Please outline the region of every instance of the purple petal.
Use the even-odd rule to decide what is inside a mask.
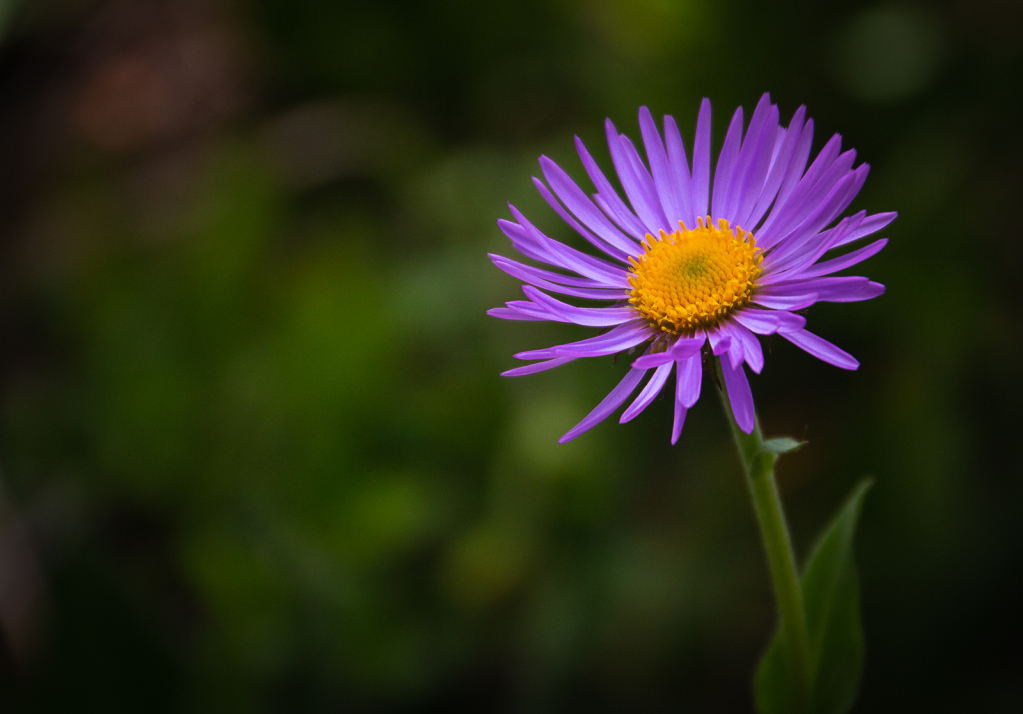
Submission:
[[[739,192],[744,182],[746,173],[750,165],[754,149],[760,150],[759,144],[771,104],[769,94],[765,93],[759,100],[752,116],[744,138],[742,141],[730,181],[725,191],[728,197],[727,202],[723,207],[722,216],[734,223],[734,216],[740,200]],[[774,137],[773,132],[770,138],[769,152],[773,149]]]
[[[776,244],[776,248],[768,254],[763,263],[763,267],[766,271],[783,263],[791,256],[796,255],[805,250],[815,234],[834,219],[841,211],[845,209],[857,194],[866,178],[869,168],[866,163],[845,175],[807,217],[780,241]]]
[[[804,216],[818,204],[821,189],[817,184],[827,171],[835,166],[836,162],[840,157],[841,137],[836,134],[823,148],[805,175],[799,180],[791,194],[782,203],[780,199],[763,225],[758,236],[758,244],[765,248],[772,246],[787,234],[790,227],[802,220]],[[840,166],[846,172],[854,158],[847,155]],[[826,189],[830,191],[831,185],[827,185]]]
[[[544,359],[563,356],[582,357],[594,357],[614,354],[631,348],[649,339],[657,331],[644,320],[635,321],[617,326],[605,334],[574,342],[542,349],[522,352],[515,355],[516,359]]]
[[[811,266],[800,273],[800,277],[806,278],[822,276],[842,270],[857,264],[873,256],[887,245],[889,239],[880,239],[868,245],[839,257],[820,263]]]
[[[667,228],[672,228],[685,217],[683,205],[678,186],[662,141],[653,118],[647,107],[643,106],[640,110],[639,117],[641,132],[658,198],[668,223]]]
[[[751,302],[760,306],[777,310],[796,310],[808,307],[817,301],[817,295],[812,293],[803,295],[787,295],[783,296],[761,295],[758,291],[750,297]]]
[[[680,436],[684,423],[687,410],[681,403],[676,400],[674,404],[674,415],[671,442],[672,446],[676,444]]]
[[[688,409],[695,405],[699,398],[703,373],[701,355],[695,355],[678,362],[676,400]]]
[[[667,227],[667,221],[660,209],[652,179],[643,167],[635,167],[631,155],[636,151],[627,139],[618,133],[610,119],[605,122],[607,139],[613,163],[623,188],[633,208],[648,232],[655,235],[663,228]]]
[[[699,353],[706,340],[706,334],[701,330],[697,330],[692,337],[679,337],[665,352],[644,355],[633,362],[633,367],[645,369],[656,367],[670,361],[679,361]]]
[[[724,211],[724,217],[737,224],[747,227],[746,220],[761,192],[774,151],[777,132],[778,109],[770,103],[770,95],[766,93],[761,98],[755,110],[741,148],[728,192],[728,201]]]
[[[743,110],[740,106],[734,113],[721,150],[715,171],[712,198],[712,214],[715,219],[723,217],[728,196],[727,195],[733,172],[739,155],[743,121]]]
[[[853,357],[841,349],[820,337],[805,330],[798,330],[780,334],[784,337],[810,354],[832,365],[845,369],[854,370],[858,368],[859,362]]]
[[[849,205],[860,191],[869,173],[870,168],[869,164],[862,164],[837,183],[832,191],[824,198],[820,209],[811,213],[809,217],[792,232],[791,240],[798,240],[807,234],[813,235],[834,221]],[[862,222],[865,211],[855,217],[857,225]],[[821,257],[817,254],[813,260]]]
[[[619,142],[629,168],[631,169],[630,180],[635,181],[640,189],[643,200],[643,209],[637,208],[637,212],[647,225],[652,225],[654,230],[650,231],[655,234],[664,229],[670,230],[672,226],[663,211],[654,181],[633,142],[624,134],[619,134]]]
[[[645,375],[646,371],[629,369],[623,379],[608,395],[604,400],[579,423],[558,440],[563,444],[572,440],[602,421],[616,409],[628,398]]]
[[[626,232],[637,239],[642,240],[648,230],[626,205],[612,186],[577,135],[575,141],[580,158],[588,174],[598,190],[598,195],[593,198],[595,202],[605,214],[619,225]]]
[[[786,138],[788,131],[785,127],[777,126],[772,153],[770,161],[769,171],[774,167],[780,154]]]
[[[520,275],[528,275],[530,280],[537,279],[556,284],[577,287],[599,289],[614,289],[599,281],[573,276],[569,276],[524,264],[497,254],[488,254],[495,265],[505,272],[524,280]],[[516,272],[510,272],[513,268]]]
[[[764,289],[765,293],[775,291],[774,295],[794,294],[803,294],[809,290],[818,294],[818,301],[846,302],[869,299],[883,293],[883,289],[875,294],[876,288],[867,291],[870,282],[868,278],[860,276],[850,276],[846,277],[826,277],[794,282],[794,284],[774,286]],[[870,296],[859,297],[860,293],[866,290]]]
[[[854,294],[863,288],[869,282],[868,278],[859,276],[850,276],[846,277],[827,277],[804,280],[798,279],[788,283],[774,285],[759,289],[759,294],[767,296],[801,295],[811,292],[818,293],[818,301],[827,301],[848,294]]]
[[[758,374],[762,371],[764,364],[764,358],[762,348],[758,339],[753,333],[741,324],[733,325],[733,339],[736,339],[741,344],[742,352],[742,359],[748,364],[754,372]]]
[[[594,203],[615,225],[630,235],[638,236],[640,240],[644,239],[648,232],[645,226],[627,209],[622,212],[617,211],[605,201],[603,194],[597,192],[591,196]]]
[[[537,373],[560,366],[574,360],[574,357],[561,357],[520,367],[505,371],[500,375],[508,377],[521,376]]]
[[[797,187],[803,175],[804,170],[811,151],[814,128],[814,123],[812,119],[808,119],[801,130],[784,178],[775,201],[771,214],[784,207],[792,193]]]
[[[667,157],[674,176],[676,189],[679,196],[681,211],[680,219],[686,227],[691,228],[696,227],[696,217],[693,209],[692,186],[688,162],[683,142],[680,133],[674,120],[671,116],[665,116],[664,121],[665,137],[667,148]]]
[[[583,222],[604,241],[626,255],[635,255],[639,249],[638,245],[619,231],[564,171],[546,156],[540,156],[541,169],[554,191],[570,211]],[[585,235],[580,229],[573,226],[576,230]]]
[[[657,397],[671,372],[674,363],[668,363],[657,368],[650,380],[634,401],[626,410],[620,418],[620,423],[625,423],[633,419],[640,413]]]
[[[687,358],[700,351],[707,339],[705,331],[701,329],[696,329],[692,337],[679,337],[672,346],[669,351],[672,355],[674,359],[679,360]]]
[[[526,316],[524,319],[532,319],[561,322],[569,322],[569,320],[553,314],[544,308],[530,301],[520,300],[512,300],[505,303],[506,307],[513,312]]]
[[[812,187],[825,173],[834,163],[841,153],[841,135],[835,134],[828,141],[800,180],[804,189]]]
[[[742,345],[738,338],[733,333],[737,325],[729,322],[721,322],[715,329],[722,339],[727,341],[727,346],[724,351],[727,352],[728,356],[733,368],[742,362],[743,356],[743,352]],[[713,350],[713,340],[712,343],[712,352]]]
[[[570,270],[584,276],[601,282],[609,287],[619,287],[630,290],[627,271],[610,263],[584,254],[557,241],[550,239],[533,226],[515,207],[508,204],[512,214],[534,243],[544,251],[544,262]]]
[[[759,334],[763,334],[767,335],[775,333],[779,326],[779,322],[776,311],[745,308],[740,308],[731,314],[737,322],[751,330]]]
[[[779,320],[779,327],[777,331],[779,334],[801,329],[805,326],[807,320],[803,316],[784,311],[774,311]]]
[[[776,156],[772,157],[772,164],[762,192],[758,199],[755,207],[747,221],[751,229],[757,225],[778,194],[783,180],[788,172],[789,165],[792,160],[797,143],[802,133],[803,119],[805,112],[805,106],[801,106],[794,114],[787,130],[783,130],[784,136]]]
[[[568,322],[584,326],[599,327],[618,325],[636,319],[637,313],[631,307],[613,308],[582,308],[567,304],[549,296],[538,289],[528,285],[523,285],[523,291],[532,301],[551,314]]]
[[[884,285],[874,282],[868,282],[862,289],[856,292],[841,296],[831,297],[828,301],[835,302],[853,302],[866,300],[875,298],[885,293],[886,289]]]
[[[777,212],[772,212],[772,218],[778,217],[770,227],[765,226],[761,233],[765,240],[765,249],[804,235],[806,226],[813,222],[821,213],[821,205],[834,195],[838,186],[848,187],[848,176],[856,172],[850,170],[856,152],[851,150],[837,158],[825,176],[811,186],[801,184],[783,209]],[[822,226],[830,222],[829,218]]]
[[[703,217],[708,215],[710,187],[711,137],[711,102],[705,97],[701,103],[695,136],[693,155],[692,184],[693,208],[696,217]],[[696,228],[693,224],[690,228]]]
[[[533,183],[543,198],[568,225],[592,245],[609,256],[623,263],[627,263],[631,253],[622,250],[597,237],[580,223],[562,206],[560,202],[540,179],[533,177]],[[600,212],[594,207],[594,211]]]
[[[720,360],[722,371],[729,400],[736,423],[747,434],[752,433],[755,422],[754,407],[751,390],[742,364],[733,369],[727,360]]]
[[[670,362],[675,362],[670,352],[664,352],[652,353],[643,355],[632,362],[631,367],[634,369],[645,369],[658,368]]]
[[[854,170],[849,170],[843,157],[851,157],[856,152],[850,151],[840,156],[826,176],[818,182],[800,204],[786,209],[789,214],[786,219],[774,227],[773,240],[777,246],[804,240],[827,225],[844,210],[861,189],[870,165],[863,164]]]
[[[736,209],[740,198],[739,194],[748,165],[749,156],[753,146],[759,139],[759,133],[753,134],[754,130],[762,128],[763,112],[761,108],[765,102],[766,94],[758,104],[745,135],[742,135],[742,126],[740,121],[738,134],[740,138],[739,146],[734,158],[734,162],[726,178],[722,169],[722,160],[724,156],[724,146],[722,151],[722,155],[719,159],[717,171],[722,174],[722,179],[728,181],[721,187],[721,201],[717,199],[718,183],[715,179],[715,193],[712,197],[712,202],[715,207],[714,219],[724,218],[734,225]],[[759,121],[760,127],[753,126],[754,118]],[[728,135],[726,135],[726,146],[728,142]],[[761,116],[756,116],[759,110]]]
[[[737,201],[734,216],[736,224],[751,229],[754,224],[751,218],[752,212],[763,190],[777,145],[776,138],[779,130],[778,123],[779,113],[777,107],[772,105],[768,111],[767,117],[756,141],[752,147],[738,195],[731,198]]]
[[[745,356],[745,352],[741,337],[732,333],[728,353],[729,361],[733,369],[739,366],[744,360]],[[730,331],[739,327],[738,325],[730,326]]]
[[[866,218],[860,226],[854,231],[847,235],[833,247],[844,245],[869,235],[883,228],[897,217],[897,213],[892,212],[871,215]]]
[[[516,223],[503,219],[498,219],[497,223],[502,232],[510,239],[513,247],[519,252],[526,256],[538,261],[562,267],[557,261],[552,262],[547,250],[539,244],[535,240],[525,229]]]
[[[729,349],[731,342],[731,337],[723,332],[720,325],[707,331],[707,335],[711,345],[713,355],[721,355]]]
[[[549,317],[543,316],[538,316],[521,312],[512,308],[505,307],[501,308],[491,308],[487,312],[488,315],[502,319],[526,321],[549,321]]]
[[[770,334],[795,330],[804,327],[806,320],[802,316],[780,310],[763,310],[751,308],[742,308],[732,313],[736,321],[756,334]]]
[[[520,270],[517,264],[512,261],[505,262],[495,260],[494,264],[506,273],[525,281],[537,287],[553,292],[582,298],[602,300],[620,300],[627,299],[629,292],[619,289],[595,288],[583,288],[567,287],[553,283],[531,274],[529,271]]]
[[[834,227],[819,233],[806,235],[802,241],[777,247],[778,252],[784,252],[786,256],[771,264],[768,274],[761,280],[761,284],[779,283],[793,278],[818,260],[842,240],[846,234],[857,229],[866,216],[866,211],[861,211],[854,215],[844,218]]]
[[[596,300],[620,302],[627,298],[628,294],[624,291],[619,290],[574,288],[557,285],[538,280],[528,280],[528,284],[547,291],[563,295],[591,300]]]

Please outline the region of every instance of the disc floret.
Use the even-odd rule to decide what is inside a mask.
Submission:
[[[662,331],[675,335],[714,326],[728,313],[747,304],[761,272],[762,250],[757,248],[754,236],[738,226],[733,229],[725,219],[719,219],[717,228],[712,227],[709,216],[706,222],[698,218],[699,228],[690,231],[680,220],[680,229],[671,234],[661,231],[659,237],[648,234],[643,242],[644,253],[637,258],[629,257],[632,269],[629,281],[632,287],[629,300],[633,307]]]

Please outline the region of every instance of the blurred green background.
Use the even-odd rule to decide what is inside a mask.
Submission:
[[[874,168],[852,210],[899,211],[888,248],[862,268],[889,290],[880,300],[812,308],[809,326],[862,360],[858,373],[834,369],[776,339],[753,389],[767,434],[808,438],[809,447],[782,460],[779,475],[801,555],[859,477],[875,476],[857,543],[868,651],[859,712],[1023,712],[1023,623],[1019,603],[1023,545],[1018,437],[1021,266],[1023,6],[1010,0],[906,4],[659,0],[522,0],[512,3],[297,0],[5,0],[0,6],[0,701],[3,711],[376,712],[751,711],[750,673],[773,628],[773,601],[739,466],[710,383],[676,447],[670,447],[670,400],[660,400],[627,426],[610,421],[565,447],[555,444],[618,380],[628,361],[590,360],[515,381],[499,377],[516,352],[589,335],[584,328],[491,320],[484,310],[520,296],[517,284],[488,263],[487,251],[514,254],[495,224],[510,200],[555,237],[570,234],[530,185],[542,152],[582,179],[571,137],[577,132],[608,168],[603,118],[638,139],[637,107],[675,115],[689,143],[701,96],[714,102],[716,147],[732,111],[770,90],[786,121],[801,102],[816,121],[815,151],[836,131]]]

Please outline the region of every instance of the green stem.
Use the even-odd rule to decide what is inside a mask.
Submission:
[[[715,359],[721,388],[720,395],[744,469],[758,524],[766,552],[779,614],[781,634],[787,659],[786,663],[799,712],[808,712],[813,678],[807,625],[800,582],[793,549],[773,471],[776,455],[762,450],[763,436],[758,418],[751,434],[744,433],[736,423],[724,385],[719,365]]]

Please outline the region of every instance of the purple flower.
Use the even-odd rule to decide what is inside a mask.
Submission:
[[[650,378],[619,420],[630,421],[652,402],[675,369],[676,381],[672,444],[679,438],[686,414],[699,398],[704,365],[713,370],[709,355],[718,355],[736,423],[749,434],[754,426],[754,406],[743,364],[759,374],[765,362],[758,335],[777,334],[818,358],[847,370],[860,365],[850,354],[805,329],[805,318],[794,312],[820,301],[849,302],[874,298],[885,288],[865,277],[831,276],[879,252],[887,238],[822,261],[826,253],[875,233],[895,218],[895,213],[868,215],[863,211],[833,223],[859,192],[870,168],[865,163],[853,169],[856,151],[841,152],[841,137],[835,134],[807,168],[814,125],[800,106],[786,129],[779,125],[779,112],[766,93],[758,103],[744,137],[742,107],[735,111],[712,177],[710,153],[711,107],[707,98],[701,104],[691,162],[672,116],[665,116],[663,140],[647,107],[640,109],[639,120],[648,161],[644,162],[633,143],[607,120],[606,129],[613,164],[632,209],[618,194],[577,137],[577,150],[597,192],[589,196],[550,158],[539,158],[546,183],[534,177],[536,188],[561,218],[606,257],[597,258],[545,236],[512,205],[513,221],[497,221],[519,253],[560,270],[535,267],[497,255],[489,256],[500,269],[523,281],[526,300],[510,301],[488,313],[505,319],[558,321],[608,329],[582,341],[516,354],[518,359],[539,361],[503,373],[510,377],[552,369],[582,357],[608,355],[646,345],[624,378],[594,410],[559,440],[563,444],[591,428],[624,403],[652,369]],[[612,306],[575,306],[549,294],[612,302]]]

